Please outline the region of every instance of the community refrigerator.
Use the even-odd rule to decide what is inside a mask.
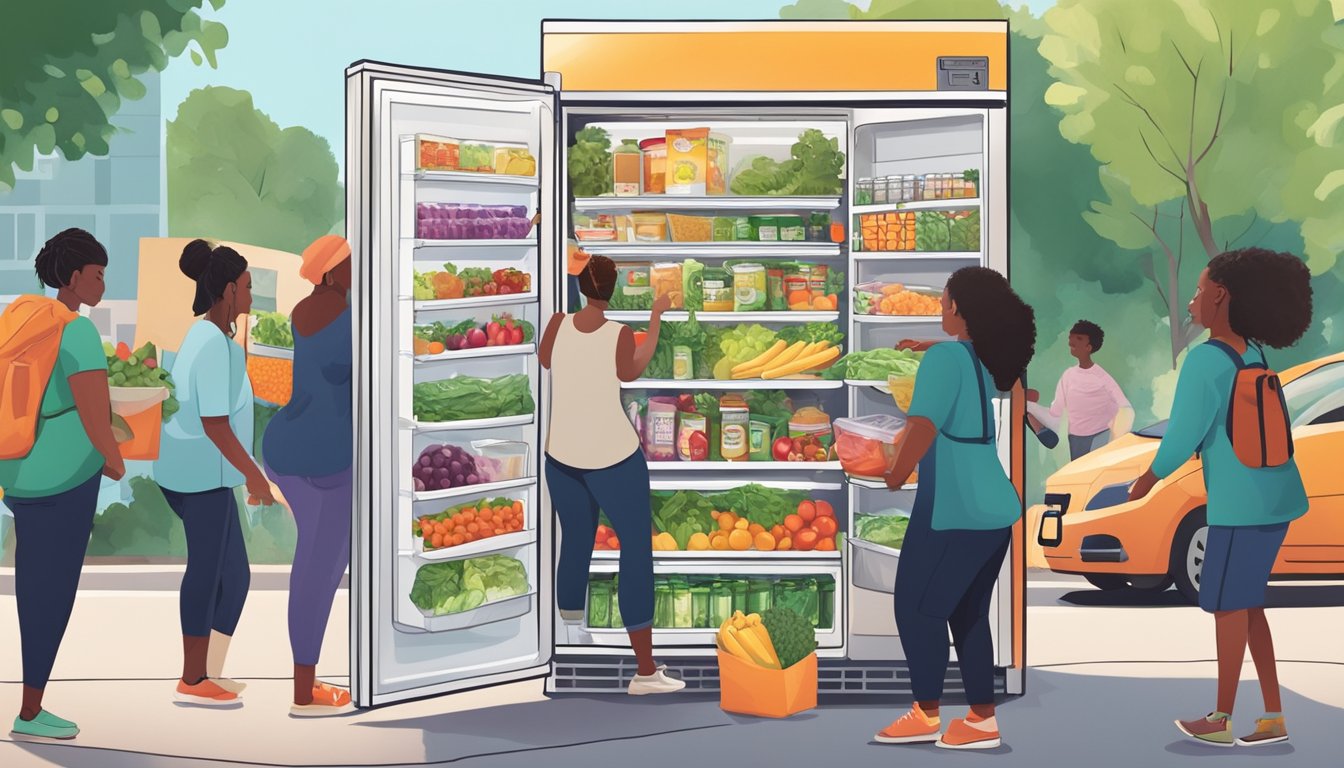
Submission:
[[[633,214],[741,218],[820,213],[839,226],[803,241],[652,242],[634,237],[584,245],[619,262],[698,262],[707,268],[751,260],[797,259],[844,273],[846,284],[833,308],[697,312],[698,321],[726,327],[750,322],[775,330],[803,323],[832,323],[844,333],[844,351],[890,348],[901,341],[944,339],[937,316],[905,316],[871,306],[893,282],[933,295],[957,267],[982,264],[1008,274],[1007,25],[1001,22],[658,22],[548,21],[542,24],[542,79],[534,81],[359,61],[347,70],[347,226],[354,253],[356,467],[351,574],[351,670],[355,701],[365,707],[544,676],[548,691],[622,691],[635,669],[629,646],[607,592],[579,626],[560,621],[553,588],[560,536],[541,466],[548,419],[548,375],[536,357],[540,333],[554,312],[574,311],[564,255],[577,219]],[[749,484],[794,490],[835,510],[835,549],[655,551],[660,601],[694,583],[697,602],[746,590],[816,590],[821,693],[894,693],[910,689],[890,595],[900,551],[855,537],[856,520],[909,513],[915,485],[896,492],[844,472],[838,461],[651,461],[652,491],[719,493]],[[591,126],[605,130],[615,146],[684,129],[710,127],[727,156],[721,173],[734,174],[759,157],[786,162],[804,130],[820,130],[845,156],[840,194],[795,196],[636,192],[635,196],[574,197],[566,171],[576,133]],[[630,393],[665,395],[771,390],[839,417],[897,412],[887,381],[810,379],[743,380],[693,379],[632,381]],[[1000,688],[1010,694],[1023,691],[1025,666],[1024,549],[1020,523],[996,588],[992,618]],[[654,632],[656,654],[697,689],[717,686],[713,627],[699,617],[693,627],[664,619]],[[438,422],[439,398],[466,396],[441,382],[457,376],[508,383],[487,417]],[[995,399],[999,454],[1020,492],[1023,487],[1023,402],[1019,392]],[[475,326],[490,332],[489,346],[431,347],[415,331]],[[957,243],[933,237],[930,225],[971,217],[980,225]],[[611,586],[620,552],[602,548],[591,561],[591,580]],[[612,319],[639,324],[649,312],[620,311]],[[461,286],[434,271],[477,281],[460,299]],[[491,324],[529,326],[526,339]],[[488,292],[479,286],[498,270],[508,270]],[[482,483],[461,486],[461,464]],[[948,690],[961,688],[954,666]]]

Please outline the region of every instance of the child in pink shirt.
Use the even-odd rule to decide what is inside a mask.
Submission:
[[[1056,421],[1067,412],[1070,453],[1071,460],[1075,460],[1107,444],[1111,438],[1111,428],[1122,409],[1129,410],[1131,406],[1115,381],[1101,366],[1092,360],[1092,355],[1101,349],[1105,335],[1100,326],[1082,319],[1071,330],[1069,337],[1070,354],[1080,362],[1077,366],[1066,369],[1058,383],[1054,399],[1048,410],[1038,404],[1039,393],[1033,390],[1028,392],[1030,415],[1045,423]]]

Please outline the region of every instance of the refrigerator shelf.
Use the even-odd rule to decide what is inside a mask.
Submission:
[[[851,485],[858,487],[875,490],[889,490],[885,482],[879,479],[868,478],[846,474],[846,481]],[[918,487],[917,483],[904,484],[899,490],[902,491],[915,491]]]
[[[495,186],[515,186],[530,190],[539,189],[540,183],[538,176],[517,176],[456,171],[432,171],[420,170],[401,174],[403,179],[412,179],[416,181],[455,184],[471,184]]]
[[[394,619],[394,625],[403,632],[420,633],[434,633],[471,628],[524,616],[531,612],[536,594],[535,590],[526,594],[484,604],[473,610],[441,616],[425,616],[418,626]]]
[[[859,388],[871,387],[884,393],[890,394],[888,382],[883,380],[860,380],[846,379],[845,382],[847,386]]]
[[[724,479],[694,479],[685,478],[674,480],[651,480],[650,490],[676,491],[681,490],[708,491],[727,491],[750,483],[783,490],[826,491],[840,490],[842,486],[840,482],[809,481],[803,480],[775,480],[767,478],[749,479],[742,478]]]
[[[685,210],[742,211],[768,210],[809,211],[834,210],[841,206],[840,196],[806,196],[784,197],[752,196],[688,196],[664,194],[622,197],[579,198],[575,200],[575,209],[582,211],[635,210],[687,211]]]
[[[842,471],[839,461],[827,462],[750,461],[743,462],[721,461],[649,461],[648,466],[651,471],[707,471],[753,473],[757,471],[793,471],[798,472],[821,471]]]
[[[535,413],[486,419],[482,419],[447,422],[427,422],[409,421],[411,428],[418,432],[458,431],[479,430],[515,426],[523,426],[533,424],[535,420]]]
[[[698,322],[729,323],[789,323],[836,322],[839,318],[839,312],[811,311],[764,311],[760,312],[695,312]],[[608,319],[621,322],[648,322],[650,315],[649,311],[609,311],[604,314]],[[662,320],[680,322],[688,320],[690,313],[683,311],[669,311],[662,316]]]
[[[536,543],[536,530],[524,530],[479,540],[451,547],[434,550],[417,550],[412,555],[417,561],[442,562],[470,558],[513,550]],[[419,537],[415,537],[419,543]]]
[[[907,211],[946,210],[957,210],[973,208],[979,208],[982,203],[981,198],[953,198],[933,200],[917,201],[901,203],[889,203],[854,206],[851,212],[855,215]]]
[[[536,353],[536,345],[530,342],[525,344],[490,347],[483,347],[465,350],[449,351],[436,355],[413,355],[415,362],[429,364],[470,359],[504,356],[531,355]]]
[[[889,261],[893,262],[906,261],[951,261],[958,262],[962,261],[981,262],[982,254],[977,251],[956,252],[906,251],[853,251],[852,256],[855,261]]]
[[[413,497],[415,502],[422,502],[455,499],[477,495],[490,495],[500,491],[535,486],[539,480],[535,477],[525,477],[514,479],[459,487],[443,490],[414,492]]]
[[[853,315],[854,322],[870,324],[908,324],[912,325],[925,324],[941,324],[941,316],[937,315],[919,316],[874,315]]]
[[[840,561],[842,556],[840,551],[806,551],[790,550],[782,552],[775,551],[769,552],[750,550],[742,551],[711,550],[707,551],[661,551],[653,553],[654,562],[683,560],[708,561],[718,564],[730,564],[736,562],[759,564],[763,562],[818,561]],[[620,552],[616,550],[595,550],[593,554],[593,560],[619,561]]]
[[[773,389],[788,390],[825,390],[838,389],[844,386],[844,381],[820,379],[791,379],[786,378],[769,380],[757,379],[729,380],[687,380],[641,379],[631,382],[622,382],[622,389],[653,390],[677,389],[682,390],[719,391]]]
[[[842,254],[839,244],[811,242],[586,242],[578,244],[588,253],[616,256],[644,256],[652,258],[691,256],[732,258],[745,256],[815,258],[838,257]]]
[[[414,301],[414,308],[416,312],[437,312],[486,307],[514,305],[522,305],[538,303],[538,295],[536,291],[526,293],[476,297],[470,298],[433,300],[425,301]]]
[[[660,639],[666,643],[673,643],[677,645],[704,645],[713,648],[716,643],[717,630],[712,628],[660,628],[655,627],[652,632],[656,643]],[[585,624],[580,631],[596,636],[609,637],[624,637],[627,633],[626,628],[591,628]],[[818,629],[814,630],[820,644],[822,638],[832,638],[837,634],[834,628]]]
[[[534,237],[523,239],[473,239],[451,240],[437,240],[416,238],[412,240],[412,244],[415,249],[439,248],[475,248],[498,247],[534,247],[538,246],[538,240]]]

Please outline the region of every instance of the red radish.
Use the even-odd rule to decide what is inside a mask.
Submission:
[[[143,365],[148,369],[155,369],[157,366],[157,361],[153,358],[148,358],[143,361]]]

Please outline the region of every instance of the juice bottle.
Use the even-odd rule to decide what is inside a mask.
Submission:
[[[616,196],[638,196],[640,191],[640,183],[642,159],[642,154],[636,141],[632,139],[625,139],[621,145],[613,151],[613,191]]]

